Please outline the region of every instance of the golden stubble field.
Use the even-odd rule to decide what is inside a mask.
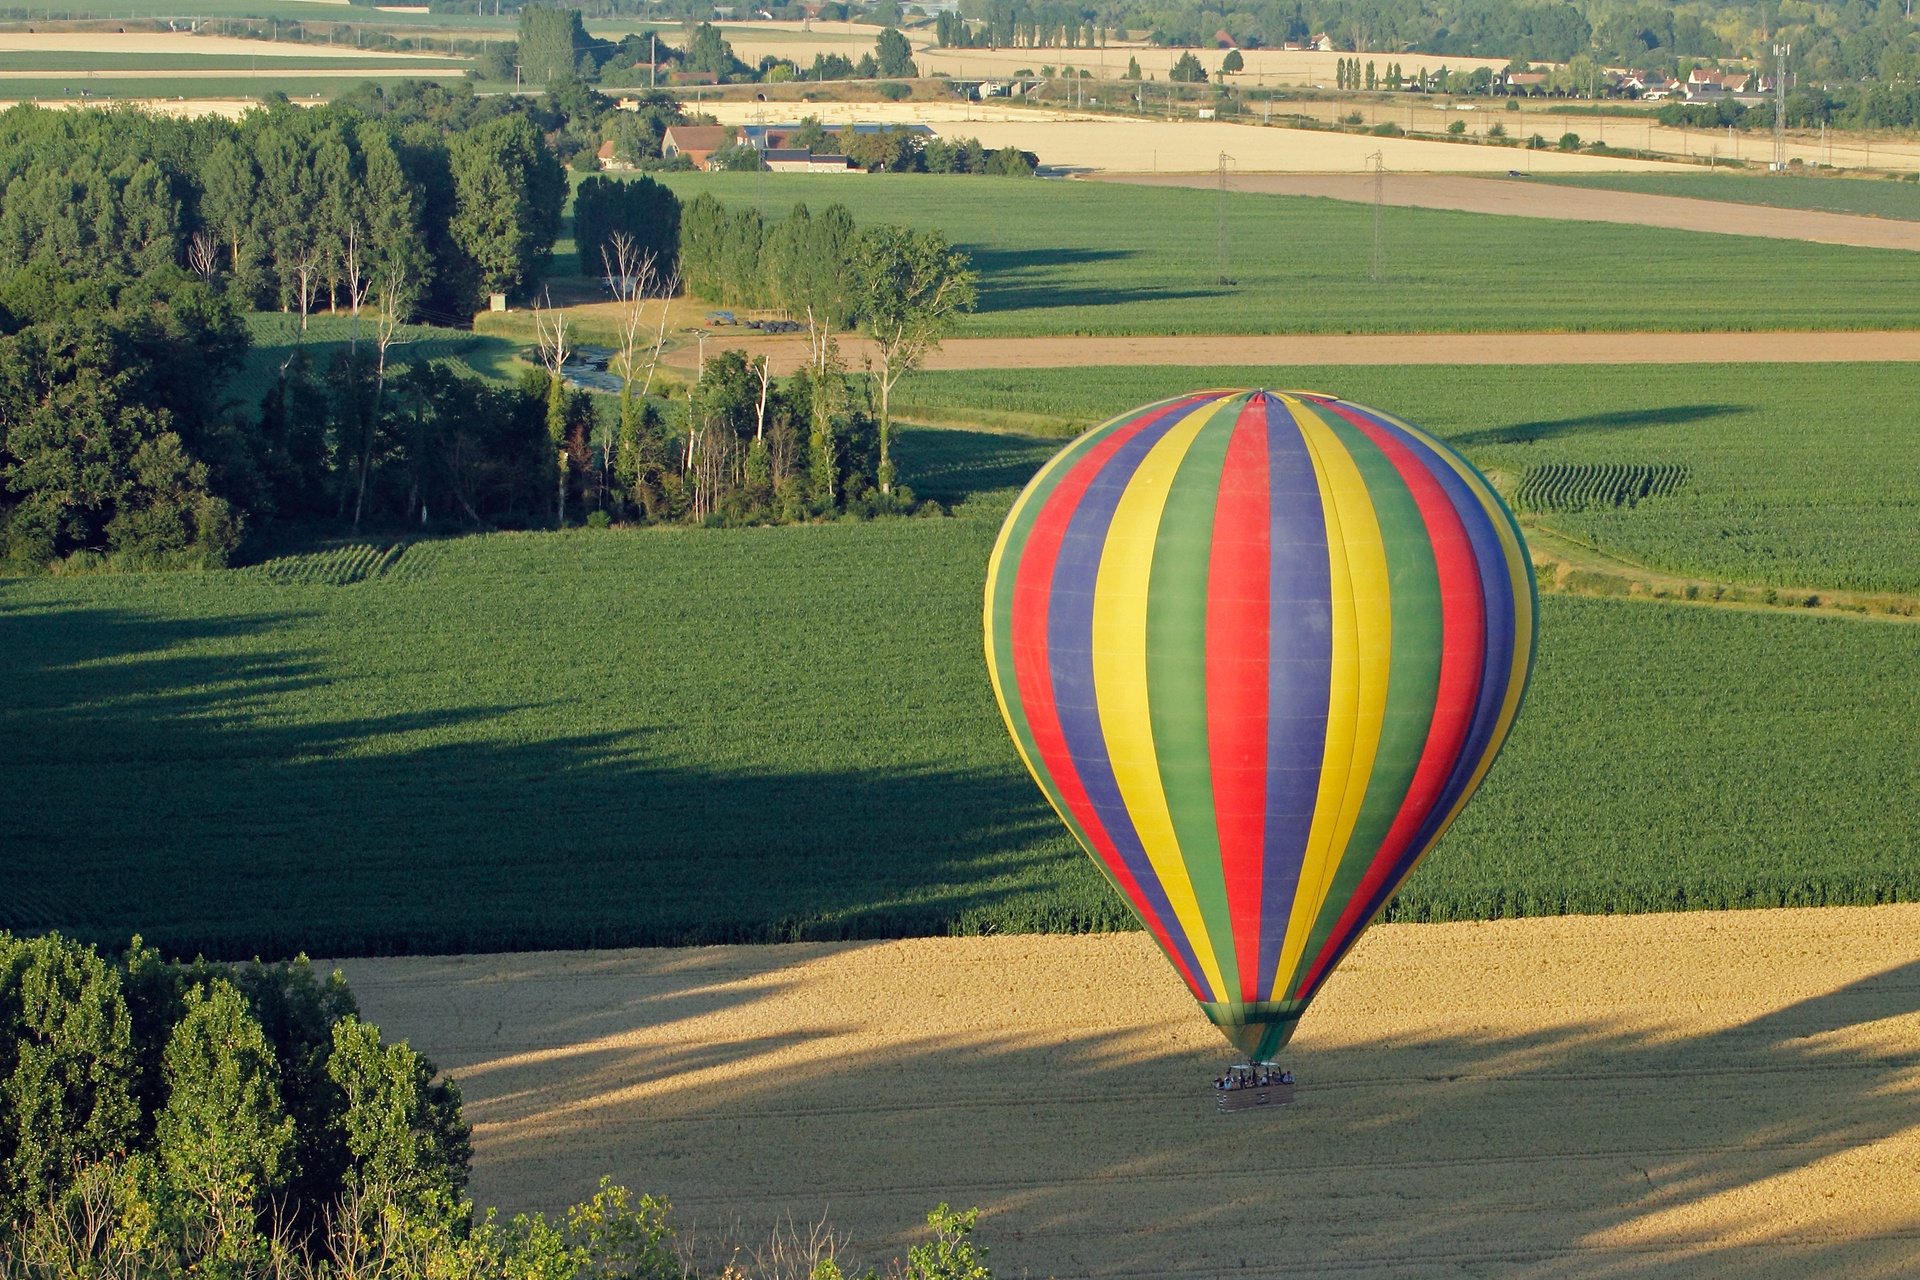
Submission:
[[[1386,1276],[1897,1276],[1920,1266],[1920,906],[1376,927],[1336,975],[1286,1056],[1302,1083],[1296,1108],[1225,1117],[1213,1113],[1206,1083],[1227,1052],[1143,936],[1026,937],[353,961],[342,965],[368,1016],[437,1059],[461,1081],[477,1131],[473,1192],[482,1204],[552,1209],[589,1193],[602,1173],[673,1199],[681,1226],[756,1238],[781,1215],[830,1216],[867,1258],[895,1257],[935,1201],[980,1205],[998,1274],[1078,1276],[1290,1275],[1333,1272]]]

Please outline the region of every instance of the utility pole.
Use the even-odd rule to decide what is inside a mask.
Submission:
[[[1776,61],[1775,112],[1774,133],[1774,161],[1772,167],[1775,172],[1786,172],[1788,168],[1785,133],[1787,61],[1791,53],[1791,44],[1776,44],[1773,48]]]
[[[1227,172],[1229,164],[1234,158],[1223,151],[1218,155],[1218,173],[1216,203],[1216,285],[1229,286],[1234,283],[1230,274],[1229,244],[1226,215]]]
[[[650,89],[657,89],[657,32],[650,32]]]
[[[1375,284],[1382,280],[1384,266],[1382,232],[1382,214],[1384,187],[1384,160],[1382,151],[1376,151],[1366,158],[1374,163],[1373,238],[1370,278]]]

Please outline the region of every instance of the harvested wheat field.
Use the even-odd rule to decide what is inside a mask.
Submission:
[[[1306,1274],[1568,1276],[1893,1276],[1920,1265],[1920,905],[1376,927],[1331,981],[1286,1055],[1302,1086],[1295,1108],[1215,1115],[1206,1082],[1228,1060],[1221,1042],[1143,935],[1054,936],[350,961],[342,965],[368,1016],[435,1058],[461,1081],[477,1131],[473,1192],[482,1204],[553,1209],[590,1192],[601,1172],[672,1199],[681,1227],[758,1236],[780,1215],[830,1216],[868,1259],[894,1257],[933,1203],[977,1204],[1001,1275],[1170,1276]]]
[[[160,55],[180,55],[184,60],[214,55],[232,55],[259,58],[314,58],[332,55],[370,61],[413,62],[423,60],[446,62],[446,54],[392,52],[358,49],[344,44],[337,48],[294,41],[279,42],[172,32],[133,32],[125,33],[90,31],[32,32],[14,30],[0,33],[0,52],[67,52]]]

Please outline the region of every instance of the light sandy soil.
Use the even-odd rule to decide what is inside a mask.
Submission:
[[[263,58],[346,56],[374,61],[447,61],[445,53],[397,53],[288,41],[253,40],[182,33],[42,32],[0,31],[0,52],[67,52],[202,56],[221,54]]]
[[[1388,1276],[1894,1276],[1920,1265],[1920,906],[1376,927],[1332,979],[1284,1057],[1301,1081],[1295,1108],[1217,1116],[1207,1081],[1228,1060],[1224,1043],[1141,934],[350,961],[343,966],[367,1016],[435,1059],[461,1082],[476,1129],[473,1192],[480,1203],[551,1210],[590,1193],[601,1173],[672,1199],[680,1224],[759,1235],[780,1215],[829,1215],[867,1257],[893,1257],[935,1201],[978,1206],[1001,1275],[1136,1276],[1352,1274]]]
[[[924,362],[927,369],[976,369],[1132,365],[1251,365],[1813,363],[1859,361],[1920,361],[1920,331],[1834,332],[1664,333],[1539,333],[1231,336],[1193,335],[1120,337],[950,338]],[[706,340],[709,353],[732,348],[770,357],[776,374],[790,373],[807,359],[805,337],[746,337],[743,331],[716,329]],[[699,363],[698,347],[689,344],[667,354],[666,364],[691,371]],[[872,353],[862,339],[843,340],[842,354],[854,368]]]
[[[151,70],[115,70],[92,73],[81,71],[0,71],[0,83],[11,81],[57,81],[83,85],[94,76],[118,81],[169,80],[243,81],[256,79],[264,73],[281,80],[290,77],[360,81],[401,79],[421,76],[424,71],[414,68],[397,69],[382,67],[305,67],[284,71],[225,68],[210,69],[186,68]],[[455,67],[449,73],[456,78],[462,73]]]
[[[1036,153],[1044,165],[1093,173],[1213,173],[1223,152],[1239,172],[1352,172],[1371,167],[1370,155],[1380,151],[1387,169],[1400,172],[1504,172],[1524,165],[1530,153],[1535,172],[1652,172],[1681,169],[1676,164],[1611,157],[1518,150],[1211,121],[1130,119],[957,101],[887,104],[704,102],[696,106],[725,124],[794,122],[809,113],[832,125],[851,121],[926,123],[944,137],[976,137],[987,147],[1017,146]]]
[[[1593,116],[1562,113],[1536,100],[1519,111],[1506,111],[1504,99],[1403,96],[1398,99],[1275,103],[1274,115],[1297,114],[1328,121],[1358,110],[1369,126],[1390,121],[1419,133],[1441,133],[1455,120],[1464,124],[1467,138],[1483,138],[1498,123],[1510,137],[1524,139],[1535,133],[1554,144],[1567,132],[1576,133],[1584,143],[1603,142],[1615,147],[1686,157],[1739,160],[1764,167],[1774,159],[1771,130],[1684,129],[1660,125],[1649,115]],[[1787,158],[1831,166],[1911,173],[1920,165],[1920,138],[1907,135],[1792,130],[1787,133]],[[1525,172],[1542,154],[1515,150],[1511,167]]]
[[[1380,198],[1386,204],[1560,220],[1598,221],[1911,251],[1920,250],[1920,222],[1695,199],[1444,174],[1393,174],[1380,180]],[[1320,196],[1367,203],[1375,199],[1375,178],[1361,174],[1278,175],[1241,174],[1227,177],[1229,190],[1274,194]],[[1113,175],[1106,179],[1144,185],[1215,187],[1215,179],[1135,175]]]

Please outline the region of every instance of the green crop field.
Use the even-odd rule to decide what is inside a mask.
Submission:
[[[1891,180],[1725,173],[1675,174],[1596,173],[1592,174],[1533,176],[1528,181],[1807,210],[1857,214],[1905,220],[1920,220],[1920,185]]]
[[[957,508],[956,517],[748,530],[613,530],[336,545],[228,572],[0,580],[0,786],[13,800],[0,872],[0,928],[60,927],[111,942],[137,929],[166,948],[228,955],[485,949],[1125,926],[1126,916],[1043,803],[1010,749],[986,683],[978,640],[980,583],[999,513],[1058,440],[985,432],[909,429],[899,443],[907,479]],[[1920,785],[1920,626],[1756,610],[1548,597],[1530,707],[1486,789],[1393,908],[1407,919],[1920,898],[1911,799]],[[1426,371],[1411,371],[1398,398],[1383,371],[1361,371],[1370,398],[1399,407]],[[1530,420],[1542,420],[1552,401],[1536,387]]]
[[[1529,469],[1573,465],[1686,468],[1684,482],[1632,502],[1560,504],[1534,517],[1553,530],[1645,566],[1722,581],[1833,590],[1920,592],[1920,421],[1913,409],[1915,374],[1910,365],[1857,365],[1336,367],[1283,369],[1155,367],[923,373],[912,377],[897,396],[903,412],[947,419],[982,410],[1086,425],[1132,406],[1199,386],[1279,385],[1321,390],[1385,408],[1448,437],[1483,467],[1506,473],[1524,490]]]
[[[683,173],[664,176],[683,198],[703,190],[776,218],[799,200],[814,206],[843,201],[861,222],[888,221],[941,229],[970,252],[983,274],[982,306],[961,330],[976,335],[1574,330],[1709,330],[1907,327],[1920,281],[1920,254],[1618,225],[1565,222],[1406,208],[1384,209],[1385,279],[1370,282],[1374,211],[1363,203],[1234,193],[1224,197],[1232,287],[1217,284],[1216,192],[1046,180],[922,175],[829,176]]]

